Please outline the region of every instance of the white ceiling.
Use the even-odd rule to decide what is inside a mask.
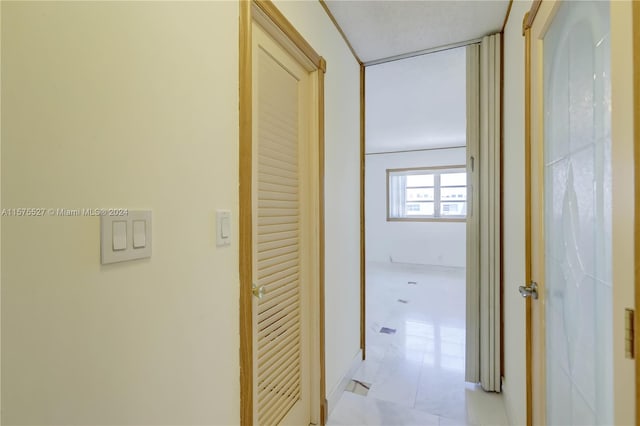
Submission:
[[[466,141],[466,49],[463,47],[366,67],[366,90],[365,104],[366,118],[366,153],[372,153],[460,146],[464,146]]]
[[[398,0],[393,1],[365,0],[358,1],[336,0],[326,0],[327,5],[360,59],[365,63],[385,58],[448,45],[474,39],[500,31],[508,8],[509,0],[458,0],[440,1],[420,0],[416,1]]]

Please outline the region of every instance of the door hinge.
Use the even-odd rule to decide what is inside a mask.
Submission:
[[[635,343],[634,320],[634,310],[627,308],[625,310],[625,357],[629,359],[634,359],[635,355],[634,345]]]

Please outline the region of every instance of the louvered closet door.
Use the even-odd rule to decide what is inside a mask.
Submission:
[[[304,144],[308,137],[308,100],[309,74],[254,22],[253,30],[254,44],[253,53],[254,81],[254,147],[253,151],[254,177],[253,193],[254,207],[254,281],[256,288],[263,292],[260,298],[254,296],[254,417],[259,425],[293,424],[300,425],[309,423],[308,373],[305,368],[308,362],[306,313],[304,307],[306,296],[303,285],[305,281],[304,213]]]

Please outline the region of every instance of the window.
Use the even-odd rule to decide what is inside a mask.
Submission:
[[[465,220],[467,213],[467,175],[465,166],[454,166],[443,168],[431,168],[387,170],[387,220]]]

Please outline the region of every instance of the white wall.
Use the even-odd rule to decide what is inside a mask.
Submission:
[[[386,203],[387,195],[386,170],[396,168],[427,167],[447,165],[464,165],[466,161],[465,148],[456,148],[403,153],[367,155],[365,164],[366,176],[366,239],[366,249],[367,261],[407,263],[466,267],[466,222],[416,222],[386,221]]]
[[[234,2],[116,2],[62,3],[2,2],[2,208],[32,207],[75,208],[104,207],[147,208],[153,210],[153,258],[101,267],[99,260],[99,220],[94,217],[2,217],[2,421],[6,424],[239,424],[238,229],[238,4]],[[282,3],[278,5],[329,63],[326,79],[327,211],[327,382],[329,389],[358,348],[359,265],[358,254],[358,66],[318,3]],[[230,208],[233,219],[232,246],[216,249],[213,217],[217,208]]]
[[[325,277],[326,329],[326,385],[328,396],[349,368],[352,361],[360,348],[360,179],[360,132],[359,128],[360,92],[359,65],[317,0],[295,2],[283,0],[276,2],[278,6],[308,41],[327,61],[327,70],[325,84],[325,149],[325,224],[326,230],[325,251],[326,273]]]
[[[465,145],[466,131],[466,49],[462,47],[366,67],[366,153],[385,152]]]
[[[503,187],[503,229],[504,337],[504,371],[503,392],[506,409],[510,423],[514,425],[526,425],[526,416],[525,313],[525,303],[516,289],[525,282],[525,221],[524,198],[525,194],[524,171],[524,38],[522,34],[522,18],[532,3],[528,1],[514,1],[504,35],[504,136],[503,159],[504,174]]]

